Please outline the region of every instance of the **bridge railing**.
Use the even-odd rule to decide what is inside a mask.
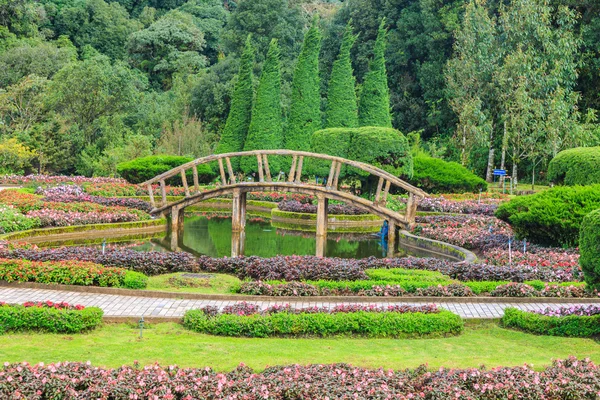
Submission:
[[[427,193],[384,170],[365,163],[333,156],[308,152],[289,150],[256,150],[251,151],[217,154],[197,159],[177,167],[143,183],[147,188],[152,206],[157,209],[156,204],[153,185],[158,184],[160,188],[160,207],[167,206],[166,181],[171,178],[180,177],[183,184],[186,198],[192,195],[186,174],[188,170],[192,170],[194,192],[198,194],[201,190],[198,179],[197,165],[218,162],[220,179],[223,186],[236,184],[240,185],[244,182],[238,182],[232,167],[231,159],[237,157],[256,157],[259,182],[274,182],[269,165],[269,156],[286,156],[292,158],[291,165],[287,179],[287,183],[308,186],[312,186],[301,181],[305,158],[323,160],[331,162],[326,185],[326,189],[338,191],[340,173],[343,166],[353,167],[379,178],[373,204],[377,206],[385,206],[390,189],[395,186],[409,193],[406,214],[407,220],[414,221],[418,200],[427,196]]]

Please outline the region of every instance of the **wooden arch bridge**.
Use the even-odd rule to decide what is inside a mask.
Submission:
[[[202,201],[227,195],[233,196],[232,217],[232,257],[243,253],[243,239],[246,217],[246,198],[248,192],[265,191],[300,193],[315,196],[317,200],[317,218],[316,223],[317,255],[323,256],[328,221],[327,210],[329,199],[342,201],[350,205],[362,208],[388,222],[388,255],[394,254],[395,250],[397,227],[408,228],[414,225],[418,201],[427,196],[425,192],[381,169],[365,163],[323,154],[289,150],[257,150],[252,151],[218,154],[200,158],[177,167],[143,183],[147,188],[153,210],[152,214],[163,214],[170,219],[171,242],[173,249],[183,228],[183,216],[185,208]],[[339,190],[339,178],[342,167],[350,167],[367,173],[379,180],[373,201]],[[320,185],[314,182],[302,180],[303,166],[308,159],[322,160],[321,163],[331,163],[326,183]],[[232,167],[231,158],[251,157],[257,162],[258,181],[238,181]],[[217,162],[220,175],[220,185],[213,189],[203,190],[199,185],[197,165]],[[286,180],[274,180],[269,165],[269,156],[291,157],[291,166]],[[408,193],[407,208],[402,212],[393,211],[385,206],[391,187],[399,188]],[[168,201],[165,182],[171,178],[181,178],[186,196],[182,200]],[[187,174],[191,169],[193,180],[192,184],[188,183]]]

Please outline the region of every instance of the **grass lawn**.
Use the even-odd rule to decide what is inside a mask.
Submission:
[[[232,294],[231,290],[233,286],[238,286],[241,282],[237,277],[225,274],[201,273],[203,275],[207,275],[207,278],[187,278],[183,277],[184,273],[174,273],[149,277],[146,290],[176,292],[194,293],[205,294]]]
[[[7,334],[0,336],[0,362],[27,362],[90,361],[97,366],[115,367],[138,360],[142,366],[156,362],[191,367],[210,366],[220,371],[229,371],[242,362],[257,370],[261,370],[270,365],[286,364],[333,363],[344,362],[359,366],[373,368],[382,367],[395,369],[413,367],[426,363],[433,369],[443,366],[449,367],[512,366],[528,363],[539,369],[550,363],[553,358],[565,358],[571,354],[580,358],[589,357],[596,363],[600,363],[600,343],[590,339],[565,338],[533,335],[501,328],[496,323],[487,322],[467,328],[461,336],[435,339],[368,339],[346,338],[322,339],[252,339],[219,337],[193,333],[174,323],[156,324],[145,330],[143,340],[138,340],[139,332],[134,325],[120,324],[109,324],[91,333],[79,335],[39,334]]]

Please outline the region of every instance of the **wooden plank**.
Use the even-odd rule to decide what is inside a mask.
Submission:
[[[221,179],[221,181],[223,185],[227,185],[227,180],[224,169],[222,158],[219,158],[218,161],[220,173]]]
[[[266,180],[269,182],[272,182],[272,179],[269,165],[268,161],[267,154],[263,154],[263,164],[265,171],[266,176]]]
[[[293,155],[292,162],[289,175],[288,176],[288,182],[293,182],[296,168],[297,160],[297,156],[295,155]]]
[[[374,203],[376,205],[378,205],[380,201],[381,193],[383,185],[384,180],[383,177],[380,177],[376,191]]]
[[[259,154],[256,155],[257,159],[258,169],[259,178],[259,182],[264,182],[264,174],[263,169],[262,156]]]
[[[337,190],[338,186],[338,182],[342,164],[341,162],[338,162],[336,166],[336,171],[334,175],[333,188]]]
[[[333,182],[334,178],[334,175],[336,168],[337,161],[333,160],[335,161],[332,161],[331,165],[327,182],[327,188],[332,187]]]
[[[417,202],[415,201],[415,197],[413,193],[409,193],[409,196],[407,204],[406,212],[405,216],[407,221],[409,225],[414,223],[415,221],[416,216]]]
[[[226,157],[226,163],[229,175],[231,185],[236,183],[236,179],[234,174],[233,171],[231,162],[229,157]]]
[[[163,180],[160,181],[161,197],[161,206],[165,207],[167,203],[166,196],[166,192],[165,181]]]
[[[184,169],[181,169],[181,178],[184,188],[186,198],[188,196],[190,196],[189,188],[188,186],[186,174]]]
[[[295,181],[296,183],[300,183],[301,181],[302,168],[303,164],[303,160],[304,156],[300,156],[298,162],[296,172]]]
[[[198,175],[197,165],[194,165],[193,170],[193,177],[194,191],[197,193],[201,192],[200,191]]]
[[[150,205],[151,203],[152,208],[156,208],[155,201],[154,197],[153,188],[151,184],[148,184],[147,187],[149,195],[150,201]]]
[[[390,185],[391,187],[391,182],[388,180],[386,183],[382,200],[381,205],[384,206],[386,205],[387,199],[389,193]]]

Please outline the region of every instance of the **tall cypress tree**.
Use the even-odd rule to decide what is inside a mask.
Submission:
[[[235,86],[230,109],[226,124],[216,149],[217,154],[242,151],[247,136],[251,118],[253,95],[253,75],[254,49],[251,43],[251,36],[248,35],[245,48],[241,57],[241,61],[238,74],[238,79]],[[239,158],[232,158],[232,167],[237,170],[239,166]]]
[[[392,127],[391,121],[389,92],[385,62],[386,35],[385,22],[383,18],[379,26],[378,35],[375,44],[373,58],[369,64],[369,70],[365,77],[361,91],[359,107],[359,122],[360,126],[369,126]]]
[[[358,127],[358,112],[357,99],[355,91],[355,80],[351,63],[350,51],[357,37],[352,32],[352,28],[351,21],[349,21],[345,30],[339,54],[333,65],[328,91],[328,100],[326,114],[326,128],[341,127]]]
[[[302,49],[298,59],[293,78],[290,115],[287,127],[284,133],[284,145],[285,149],[310,151],[310,139],[313,132],[321,129],[320,99],[319,60],[319,56],[321,41],[321,35],[317,26],[317,19],[315,18],[310,29],[306,32]]]
[[[263,68],[258,88],[247,138],[244,147],[244,151],[264,149],[279,149],[282,145],[282,124],[281,91],[280,52],[276,39],[272,39]],[[257,172],[257,160],[253,157],[244,157],[241,162],[241,168],[246,173]],[[269,159],[271,172],[278,172],[280,166],[277,158],[273,157]]]

